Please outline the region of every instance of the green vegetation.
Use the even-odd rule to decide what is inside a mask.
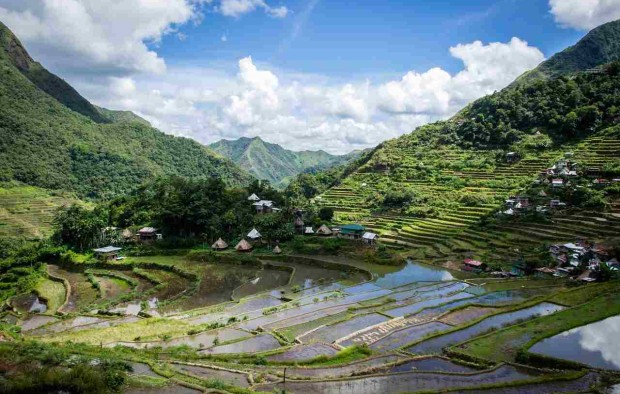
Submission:
[[[118,119],[111,123],[95,108],[63,81],[48,72],[30,58],[17,39],[4,25],[0,24],[0,126],[0,181],[16,180],[35,186],[76,192],[80,198],[106,198],[128,192],[146,180],[158,175],[173,174],[197,177],[219,177],[231,184],[246,184],[250,177],[231,162],[216,155],[207,148],[190,139],[169,136],[139,121]]]
[[[250,138],[243,137],[237,140],[222,140],[208,146],[213,150],[225,157],[229,158],[243,169],[249,172],[258,179],[267,180],[277,187],[287,186],[291,179],[300,173],[320,170],[339,165],[357,158],[362,152],[356,151],[346,155],[336,156],[323,151],[292,151],[285,149],[278,145],[265,142],[260,137]]]

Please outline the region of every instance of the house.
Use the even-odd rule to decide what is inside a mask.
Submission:
[[[101,260],[105,261],[114,260],[118,258],[119,257],[119,253],[118,253],[122,248],[112,246],[108,246],[106,247],[99,248],[93,250],[96,256]]]
[[[257,213],[268,213],[272,212],[277,209],[274,206],[274,205],[273,201],[267,200],[261,200],[253,204],[256,208]]]
[[[486,264],[480,261],[475,260],[471,259],[465,259],[463,262],[463,269],[467,271],[481,271],[485,269],[486,269]]]
[[[338,227],[332,227],[331,230],[334,235],[338,235],[340,232],[340,228]]]
[[[254,227],[247,235],[248,238],[254,241],[259,240],[263,237],[262,236]]]
[[[324,224],[319,227],[319,228],[316,232],[318,235],[329,236],[333,234],[333,231],[328,227]]]
[[[561,247],[570,252],[582,254],[585,250],[585,248],[576,244],[572,243],[567,243],[562,245],[563,246]]]
[[[593,278],[593,272],[590,270],[586,270],[576,278],[579,280],[585,282],[593,282],[597,279]]]
[[[541,197],[547,197],[547,193],[543,190],[542,190],[537,194]]]
[[[250,201],[255,201],[255,202],[260,200],[260,198],[254,193],[252,194],[248,197],[249,202]]]
[[[212,245],[212,249],[215,250],[223,250],[228,248],[228,244],[221,238],[217,238],[219,239]]]
[[[252,250],[252,246],[249,242],[244,239],[243,239],[235,246],[236,251],[241,252],[248,252]]]
[[[507,209],[509,210],[503,211],[503,214],[508,215],[514,215],[514,210],[511,208]]]
[[[153,241],[157,239],[161,239],[161,235],[157,233],[157,229],[152,227],[145,227],[141,229],[140,229],[137,234],[138,238],[141,242],[149,242]]]
[[[272,249],[274,250],[272,250],[274,254],[281,254],[282,252],[281,248],[277,245]]]
[[[370,232],[365,232],[362,236],[362,238],[367,244],[372,245],[376,243],[379,237],[376,233]]]
[[[512,163],[518,160],[518,154],[515,152],[508,152],[506,155],[506,162],[508,163]]]
[[[365,231],[365,227],[359,224],[348,224],[340,227],[340,231],[338,235],[341,237],[351,239],[360,239],[363,235]]]
[[[551,183],[552,187],[563,187],[564,185],[564,180],[560,178],[554,178]]]
[[[543,267],[541,268],[537,268],[536,271],[536,276],[542,277],[551,275],[551,276],[555,274],[556,272],[556,270],[552,268],[547,267]]]
[[[309,227],[305,227],[304,234],[307,235],[313,235],[314,233],[314,231],[312,227],[310,225]]]

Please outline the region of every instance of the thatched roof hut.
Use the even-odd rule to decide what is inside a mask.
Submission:
[[[276,245],[273,249],[273,253],[276,254],[281,254],[282,252],[282,251],[278,245]]]
[[[212,245],[212,249],[215,250],[223,250],[227,248],[228,248],[228,244],[221,238],[220,238]]]
[[[315,232],[319,235],[332,235],[333,233],[331,229],[324,224],[319,227],[319,229]]]
[[[252,246],[249,242],[244,239],[243,239],[236,245],[235,249],[240,252],[248,252],[252,250]]]
[[[304,222],[302,218],[301,217],[297,217],[294,222],[294,226],[297,227],[304,227]]]

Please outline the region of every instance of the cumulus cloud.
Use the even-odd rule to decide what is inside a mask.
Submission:
[[[554,16],[556,22],[563,26],[583,30],[590,30],[604,23],[620,19],[620,0],[549,0],[550,11]]]
[[[209,143],[222,138],[237,138],[243,136],[259,136],[292,149],[323,149],[335,153],[345,153],[353,149],[371,147],[386,139],[396,137],[428,122],[449,117],[470,101],[504,87],[520,74],[536,65],[544,59],[542,53],[517,37],[506,43],[484,44],[478,41],[451,47],[449,52],[464,63],[463,69],[455,75],[436,67],[424,72],[408,71],[399,79],[373,83],[366,81],[336,81],[325,77],[281,72],[256,62],[250,56],[240,59],[235,65],[222,68],[171,68],[163,77],[140,76],[134,79],[110,79],[100,82],[109,88],[79,86],[86,94],[105,106],[132,110],[144,116],[165,131],[194,138],[204,143]]]
[[[269,16],[276,18],[283,18],[287,16],[288,10],[285,6],[275,7],[271,7],[263,0],[221,0],[219,7],[216,8],[220,13],[226,16],[237,17],[252,12],[259,8],[263,9]]]
[[[43,57],[54,66],[70,68],[77,64],[81,69],[94,68],[98,71],[107,70],[143,71],[161,73],[165,71],[165,61],[149,48],[144,42],[157,42],[164,35],[174,30],[174,26],[185,23],[195,15],[197,2],[182,0],[153,0],[149,1],[135,0],[113,1],[91,0],[26,0],[19,2],[11,0],[0,0],[0,19],[24,41],[29,44],[29,48],[36,57]]]

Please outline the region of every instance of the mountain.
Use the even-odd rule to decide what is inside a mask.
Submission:
[[[259,137],[249,138],[243,137],[236,140],[222,140],[208,146],[223,156],[229,158],[243,169],[249,172],[257,178],[270,181],[273,185],[281,187],[289,183],[291,178],[300,173],[311,171],[316,171],[339,165],[354,159],[360,155],[362,151],[355,151],[345,155],[332,155],[324,151],[292,151],[283,148],[279,145],[266,142]]]
[[[151,127],[146,121],[131,113],[102,109],[93,105],[62,79],[56,76],[34,61],[16,37],[7,27],[0,23],[0,181],[16,181],[48,189],[73,191],[81,198],[108,198],[128,191],[148,179],[161,175],[204,176],[218,176],[231,185],[248,183],[251,178],[247,172],[241,170],[231,161],[221,157],[206,147],[190,139],[167,135]]]
[[[600,65],[620,60],[620,20],[604,24],[592,30],[576,44],[554,55],[550,58],[542,63],[535,69],[525,73],[514,82],[518,83],[527,83],[536,80],[554,78],[571,73],[588,70],[596,67]]]
[[[455,268],[466,258],[480,259],[496,267],[510,268],[512,261],[523,260],[537,264],[548,260],[547,245],[554,242],[572,242],[577,239],[604,240],[617,234],[620,227],[620,189],[617,184],[595,181],[597,176],[610,180],[620,177],[620,63],[588,62],[587,68],[598,67],[597,71],[575,72],[575,66],[561,64],[562,59],[583,59],[593,46],[582,43],[592,41],[608,43],[615,37],[617,24],[611,24],[591,33],[555,61],[553,78],[532,78],[475,101],[450,119],[419,127],[411,133],[382,143],[342,171],[299,176],[286,191],[290,198],[311,197],[312,203],[334,209],[336,221],[361,223],[379,234],[384,245],[405,250],[406,255],[419,261]],[[504,202],[515,195],[527,196],[531,209],[517,216]],[[577,175],[544,175],[552,165],[562,165],[564,157],[577,165]],[[609,51],[599,61],[616,58],[620,47],[609,45]],[[553,201],[567,203],[567,209],[549,208]],[[563,180],[561,187],[552,187],[551,180],[560,176]]]

